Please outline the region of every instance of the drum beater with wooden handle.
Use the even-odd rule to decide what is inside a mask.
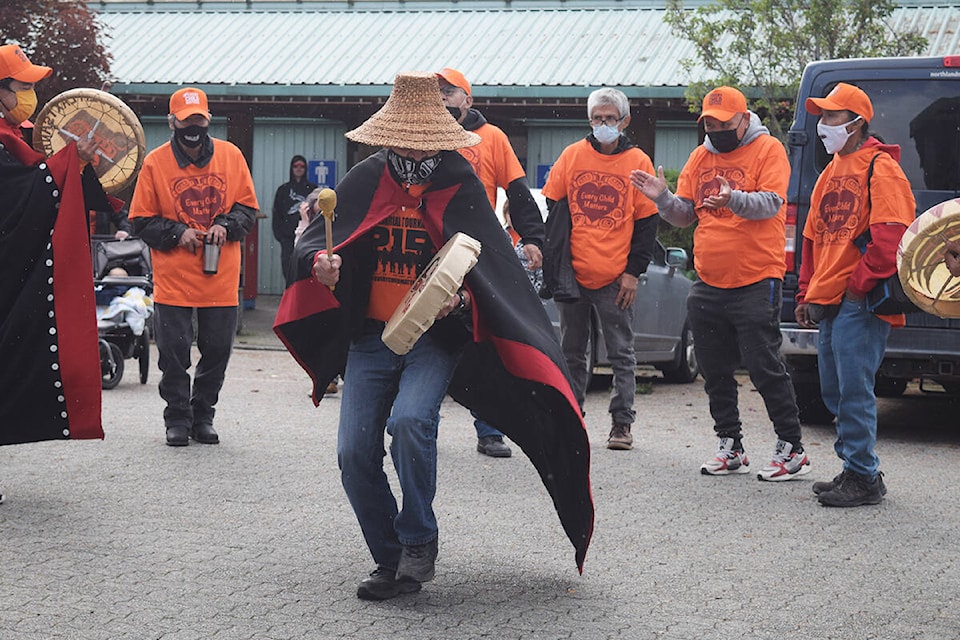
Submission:
[[[321,214],[325,220],[326,242],[326,252],[329,259],[332,255],[332,250],[333,246],[332,237],[332,222],[335,216],[335,210],[337,199],[336,193],[333,189],[327,188],[323,188],[317,196],[317,206]],[[334,290],[335,285],[330,285],[329,289]]]

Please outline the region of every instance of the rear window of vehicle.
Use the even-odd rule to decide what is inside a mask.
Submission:
[[[870,98],[874,109],[874,118],[870,125],[870,131],[887,143],[901,145],[901,165],[914,190],[960,191],[960,83],[931,80],[868,80],[851,82],[865,91]],[[817,144],[816,163],[820,172],[829,160],[822,144]]]

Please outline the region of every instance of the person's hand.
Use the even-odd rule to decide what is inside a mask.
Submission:
[[[122,230],[118,230],[115,234],[115,239],[120,240],[126,239],[129,235],[128,232]]]
[[[340,271],[342,264],[342,258],[337,254],[327,255],[326,251],[320,251],[316,257],[313,267],[313,274],[320,283],[332,288],[339,281]]]
[[[636,298],[636,294],[639,282],[638,278],[625,272],[619,276],[618,281],[620,287],[616,299],[616,304],[622,309],[626,309],[633,305]]]
[[[214,224],[207,230],[206,237],[209,239],[210,243],[219,246],[223,246],[225,243],[227,234],[226,229],[227,228],[220,224]]]
[[[960,277],[960,242],[952,240],[946,240],[945,245],[945,251],[944,260],[947,267],[952,276],[956,277]]]
[[[656,176],[650,174],[638,169],[631,171],[629,178],[631,183],[647,197],[652,200],[658,197],[668,188],[667,183],[664,177],[664,171],[662,165],[658,167]]]
[[[195,253],[197,249],[202,249],[204,234],[198,230],[193,228],[187,228],[180,237],[179,241],[179,245]]]
[[[80,136],[76,142],[77,146],[78,155],[82,163],[90,163],[95,159],[97,149],[99,145],[98,141],[96,139],[85,136]]]
[[[310,210],[311,206],[309,202],[305,200],[299,204],[299,212],[301,221],[307,224],[311,223],[310,222]]]
[[[809,314],[809,303],[801,302],[796,304],[794,311],[795,318],[800,327],[805,328],[815,328],[816,324],[811,321]]]
[[[543,259],[541,250],[536,244],[525,244],[522,249],[528,261],[527,270],[534,271],[542,266]]]
[[[441,319],[460,309],[461,295],[464,303],[464,310],[469,309],[471,305],[471,298],[469,294],[465,289],[461,289],[458,293],[453,295],[447,303],[439,311],[436,317],[437,319]]]
[[[703,206],[708,209],[718,209],[726,207],[729,203],[732,191],[730,184],[723,176],[716,176],[720,184],[720,189],[717,195],[707,196],[703,201]]]

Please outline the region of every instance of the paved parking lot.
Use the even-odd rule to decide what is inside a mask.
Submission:
[[[780,484],[759,483],[753,474],[722,478],[700,476],[697,468],[715,447],[702,384],[663,385],[651,371],[652,394],[639,396],[635,450],[621,453],[604,449],[606,392],[594,391],[587,400],[597,530],[580,577],[569,544],[533,467],[522,455],[496,460],[477,455],[469,413],[449,400],[442,408],[437,509],[441,530],[437,578],[420,593],[377,604],[355,598],[356,583],[373,568],[338,480],[334,448],[339,400],[333,395],[313,409],[305,375],[261,327],[266,308],[251,313],[230,366],[217,417],[220,446],[165,447],[156,369],[143,387],[132,373],[104,397],[105,441],[32,444],[0,449],[0,485],[9,499],[0,508],[0,639],[295,639],[610,638],[676,640],[701,638],[942,640],[960,637],[958,534],[960,491],[951,469],[960,449],[959,407],[943,398],[923,398],[912,388],[905,399],[882,401],[880,452],[890,492],[882,506],[835,511],[817,505],[810,483],[838,472],[829,428],[808,428],[804,435],[815,469],[806,479]],[[744,377],[741,396],[748,454],[757,467],[771,451],[774,440],[758,395]]]

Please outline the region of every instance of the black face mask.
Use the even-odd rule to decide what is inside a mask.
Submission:
[[[458,121],[462,115],[461,109],[459,107],[455,107],[447,106],[446,108],[453,118]]]
[[[428,181],[434,171],[440,163],[442,156],[439,154],[418,160],[402,156],[390,150],[388,152],[388,158],[391,167],[395,175],[401,183],[414,185],[418,184],[422,184]]]
[[[184,146],[188,148],[196,148],[202,145],[208,137],[208,127],[194,124],[186,127],[174,129],[175,138]]]
[[[726,153],[732,151],[738,147],[740,143],[740,139],[735,128],[730,130],[715,131],[707,133],[708,138],[716,150],[721,153]]]

